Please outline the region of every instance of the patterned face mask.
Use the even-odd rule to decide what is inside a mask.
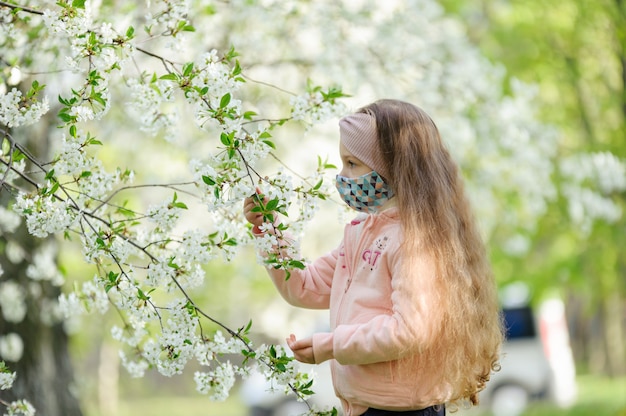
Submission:
[[[394,195],[391,189],[377,172],[373,171],[356,178],[349,178],[338,175],[336,177],[336,186],[339,193],[347,204],[355,210],[370,213],[375,212]]]

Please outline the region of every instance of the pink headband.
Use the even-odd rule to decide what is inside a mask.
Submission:
[[[389,179],[388,172],[379,147],[376,120],[372,115],[364,113],[354,113],[343,118],[339,121],[340,133],[340,140],[348,151],[387,180]]]

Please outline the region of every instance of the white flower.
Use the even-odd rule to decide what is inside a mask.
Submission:
[[[22,321],[27,313],[26,300],[26,294],[23,288],[18,283],[11,281],[0,282],[0,307],[3,317],[9,322],[18,323]]]
[[[92,107],[85,105],[81,105],[79,106],[73,106],[70,111],[69,114],[77,118],[78,121],[81,122],[92,120],[96,117]]]
[[[145,375],[145,371],[149,368],[149,363],[143,359],[139,359],[135,361],[128,359],[123,351],[118,352],[121,359],[122,364],[132,378],[141,378]]]
[[[85,313],[85,309],[77,293],[73,292],[67,294],[63,293],[59,295],[58,302],[59,311],[64,319],[68,319],[72,317],[77,315],[81,315]]]
[[[0,356],[5,360],[15,362],[19,361],[23,355],[24,345],[22,338],[16,333],[10,333],[0,337]]]
[[[187,262],[204,264],[216,257],[212,251],[212,247],[206,243],[209,241],[208,236],[199,230],[196,229],[192,230],[187,230],[183,235],[181,245],[177,248],[177,252],[180,253],[177,257],[184,258]]]
[[[98,279],[97,275],[90,281],[83,283],[81,293],[86,310],[90,312],[94,310],[99,312],[100,314],[104,314],[108,310],[109,302],[107,295],[104,289]]]
[[[0,233],[13,233],[21,223],[21,219],[19,215],[3,206],[0,206]]]
[[[53,285],[58,286],[62,285],[64,281],[64,277],[60,272],[56,264],[56,260],[57,250],[54,244],[49,243],[41,246],[32,253],[32,259],[25,272],[28,277],[33,280],[38,281],[46,280],[51,282]]]
[[[0,373],[0,390],[6,390],[11,388],[16,377],[16,372],[3,371],[1,372]]]
[[[228,398],[229,393],[235,382],[235,373],[232,364],[229,362],[225,362],[217,366],[214,371],[208,372],[194,372],[194,380],[196,383],[196,390],[202,394],[210,394],[209,399],[215,401],[222,401]]]
[[[158,228],[164,231],[171,230],[175,226],[181,215],[182,209],[171,204],[170,201],[164,201],[157,205],[152,205],[147,209],[147,214],[153,222],[155,222]]]
[[[7,407],[7,413],[3,416],[34,416],[36,412],[34,408],[31,403],[26,400],[19,400],[10,403]]]

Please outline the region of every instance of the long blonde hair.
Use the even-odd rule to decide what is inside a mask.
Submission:
[[[450,403],[469,401],[473,404],[478,404],[478,392],[484,388],[492,371],[497,370],[503,334],[496,287],[483,242],[464,190],[463,181],[456,165],[442,141],[436,125],[424,111],[412,104],[396,100],[379,100],[358,111],[373,115],[376,120],[380,146],[388,171],[387,183],[392,187],[396,196],[404,236],[403,253],[407,267],[411,267],[411,256],[418,252],[426,253],[433,259],[435,266],[434,292],[441,309],[436,312],[438,316],[433,342],[420,351],[421,359],[429,361],[430,367],[438,369],[437,374],[430,375],[446,387],[446,396],[441,399]]]

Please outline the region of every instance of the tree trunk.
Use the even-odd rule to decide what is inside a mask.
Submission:
[[[0,258],[4,273],[0,278],[0,282],[10,280],[17,283],[25,290],[26,296],[27,314],[20,323],[8,322],[0,313],[0,335],[15,333],[20,336],[24,344],[23,356],[17,362],[5,361],[11,370],[16,372],[17,376],[12,389],[1,392],[1,396],[6,402],[26,398],[36,409],[38,414],[49,416],[82,416],[78,398],[74,395],[73,372],[68,349],[68,337],[64,330],[62,323],[51,321],[51,312],[44,309],[45,305],[57,300],[61,290],[49,281],[34,280],[28,277],[25,272],[29,264],[29,257],[45,244],[52,244],[51,241],[37,239],[29,235],[23,225],[11,236],[12,244],[19,244],[25,253],[25,258],[21,261],[9,261],[3,249]],[[0,247],[6,249],[8,240],[6,234],[0,238]]]
[[[17,362],[5,361],[10,370],[17,373],[12,389],[0,392],[0,398],[8,402],[21,399],[28,400],[36,409],[37,415],[52,416],[82,416],[79,400],[75,395],[74,374],[68,348],[68,336],[63,327],[63,323],[56,317],[50,306],[55,304],[61,292],[58,282],[54,283],[50,278],[32,278],[27,275],[27,269],[42,250],[48,251],[48,256],[53,256],[52,263],[56,273],[56,244],[53,238],[43,239],[30,236],[24,223],[13,232],[0,229],[0,264],[4,272],[0,276],[0,283],[10,281],[18,284],[26,296],[27,313],[21,322],[8,322],[0,312],[0,337],[14,332],[21,337],[24,347],[22,356]],[[27,137],[17,137],[22,131],[13,132],[15,138],[43,160],[48,159],[50,131],[55,128],[55,112],[51,111],[47,116],[49,123],[39,123],[39,130],[30,129]],[[6,208],[13,196],[6,189],[0,188],[0,204]],[[52,270],[44,270],[49,275]],[[4,413],[0,404],[0,414]]]

